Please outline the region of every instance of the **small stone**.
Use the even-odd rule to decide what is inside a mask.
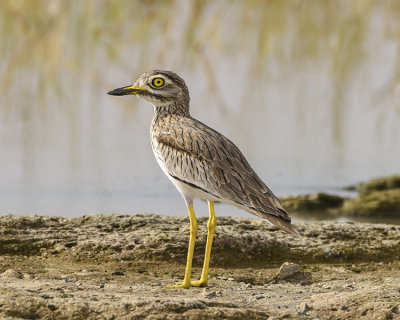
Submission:
[[[292,263],[286,262],[282,264],[279,270],[278,275],[281,280],[292,276],[298,272],[300,271],[300,266],[294,263]]]
[[[101,288],[101,289],[105,287],[105,285],[104,284],[100,284],[99,288]]]
[[[213,291],[209,292],[204,292],[203,295],[205,298],[210,299],[215,298],[217,294],[216,291]]]
[[[312,310],[312,306],[311,308],[307,303],[302,303],[300,306],[300,311],[301,313],[305,313],[309,311],[310,310]]]
[[[23,274],[13,269],[8,269],[2,273],[1,276],[3,277],[10,278],[14,278],[21,279],[23,276]]]
[[[48,307],[51,311],[53,311],[57,310],[58,307],[54,306],[56,305],[49,304]]]
[[[34,279],[34,275],[27,273],[23,273],[22,276],[22,278],[27,279]]]
[[[231,277],[226,280],[230,281],[234,281],[234,278],[231,278]]]
[[[349,284],[345,284],[341,287],[351,289],[355,289],[354,286],[355,285]]]

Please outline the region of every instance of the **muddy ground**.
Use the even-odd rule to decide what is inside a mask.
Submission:
[[[400,319],[400,226],[329,222],[310,222],[296,225],[304,237],[298,239],[277,230],[261,220],[219,217],[212,255],[209,285],[203,288],[191,288],[187,290],[168,290],[162,288],[182,279],[185,265],[189,226],[188,218],[147,215],[92,215],[70,219],[58,217],[37,216],[21,217],[6,215],[0,216],[0,319]],[[193,279],[200,276],[206,233],[206,218],[199,220],[199,231],[195,254]],[[296,263],[301,270],[284,279],[278,268],[285,262]]]

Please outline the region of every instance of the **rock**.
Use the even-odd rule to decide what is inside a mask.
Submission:
[[[354,198],[346,199],[342,208],[341,211],[347,215],[356,217],[383,218],[396,218],[394,217],[400,218],[400,189],[389,189],[391,190],[377,191],[369,191],[369,192],[360,194],[358,197]]]
[[[23,278],[23,274],[13,269],[8,269],[2,273],[1,276],[5,278],[12,278],[21,279]]]
[[[400,189],[400,175],[391,175],[393,176],[384,177],[370,180],[370,181],[362,183],[359,184],[358,190],[361,194],[365,194],[374,191],[380,191],[394,189]]]
[[[281,280],[288,278],[292,276],[300,271],[300,266],[294,263],[286,262],[282,264],[279,270],[278,275]]]
[[[399,305],[395,305],[397,306],[392,307],[391,312],[395,314],[400,314]]]
[[[209,291],[211,292],[206,291],[204,293],[203,291],[203,296],[208,299],[212,299],[216,297],[217,295],[216,291]]]
[[[301,272],[300,270],[300,266],[294,263],[285,262],[285,263],[281,265],[279,271],[271,281],[276,283],[281,281],[295,283],[303,285],[307,285],[311,284],[312,280],[312,276],[311,273],[307,272]]]
[[[305,313],[313,309],[313,308],[308,305],[308,304],[304,302],[300,304],[300,313]]]
[[[312,194],[292,196],[280,199],[283,203],[285,208],[291,211],[304,213],[312,211],[324,211],[328,209],[335,209],[341,206],[344,200],[343,198],[338,196],[330,195],[323,193],[315,193],[317,194]]]

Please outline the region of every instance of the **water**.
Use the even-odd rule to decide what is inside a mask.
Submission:
[[[183,200],[158,167],[153,157],[149,141],[149,128],[153,109],[149,104],[132,97],[109,97],[106,92],[117,87],[130,84],[143,72],[155,68],[174,70],[184,78],[190,90],[192,115],[226,135],[238,145],[254,168],[278,196],[321,191],[340,194],[340,188],[376,177],[400,172],[400,71],[399,52],[400,38],[399,1],[385,2],[366,1],[300,2],[251,1],[244,3],[237,1],[204,2],[166,1],[161,4],[131,2],[85,1],[70,3],[59,1],[17,1],[0,3],[1,36],[0,53],[1,106],[0,111],[0,213],[78,216],[88,213],[127,213],[150,212],[175,215],[187,215]],[[251,216],[232,207],[221,205],[216,208],[218,215]],[[199,200],[196,206],[198,215],[207,215],[206,205]]]

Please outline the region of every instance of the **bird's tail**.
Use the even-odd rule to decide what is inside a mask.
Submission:
[[[279,209],[279,215],[275,215],[262,212],[254,210],[248,210],[252,213],[266,220],[273,225],[280,229],[297,237],[301,237],[300,233],[291,223],[290,217],[288,215],[283,209]]]
[[[262,217],[266,220],[272,224],[280,229],[297,237],[301,237],[301,235],[299,231],[292,225],[290,221],[283,220],[282,218],[276,216],[270,215],[266,216],[268,217]]]

